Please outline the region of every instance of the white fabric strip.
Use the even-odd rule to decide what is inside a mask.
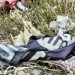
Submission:
[[[14,53],[7,47],[3,44],[0,44],[0,48],[2,49],[7,53],[8,53],[9,56],[8,57],[2,56],[4,55],[1,55],[3,59],[7,60],[9,63],[11,61],[15,54],[16,53]]]

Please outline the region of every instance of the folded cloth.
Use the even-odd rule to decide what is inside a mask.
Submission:
[[[45,36],[31,36],[27,45],[25,46],[17,46],[5,44],[0,44],[0,59],[1,61],[5,61],[12,65],[16,65],[15,66],[19,64],[20,62],[25,61],[40,60],[38,59],[49,60],[65,60],[75,55],[75,38],[68,34],[63,34],[65,35],[58,35],[53,37]]]
[[[25,54],[27,50],[27,48],[19,47],[11,45],[4,44],[0,44],[0,61],[3,61],[13,65],[17,65],[21,59]]]
[[[31,36],[28,44],[27,47],[30,52],[27,54],[26,58],[24,57],[26,59],[23,59],[28,61],[31,60],[37,60],[41,58],[42,59],[56,59],[54,60],[64,59],[62,60],[69,58],[71,56],[73,56],[75,44],[75,38],[69,35],[69,34],[66,34],[62,35],[58,35],[54,37],[44,36]]]

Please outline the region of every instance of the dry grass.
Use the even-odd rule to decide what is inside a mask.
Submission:
[[[49,29],[49,25],[50,21],[51,21],[55,20],[58,15],[66,15],[73,19],[74,21],[75,17],[75,14],[74,16],[75,10],[75,0],[71,1],[73,0],[37,0],[39,1],[34,0],[33,4],[32,2],[31,4],[31,8],[29,12],[28,16],[32,22],[35,27],[37,27],[37,29],[39,29],[42,33],[48,35],[46,34],[51,35],[55,35],[53,34],[54,32]],[[57,7],[54,9],[52,8]]]
[[[11,34],[14,36],[16,36],[20,31],[21,29],[22,31],[22,27],[21,23],[20,23],[16,20],[14,20],[10,19],[10,15],[8,11],[6,9],[2,9],[0,13],[0,42],[4,42],[11,43],[10,33]]]
[[[74,20],[75,18],[75,14],[74,16],[75,12],[75,0],[34,0],[32,1],[34,2],[30,1],[30,6],[29,11],[24,13],[23,11],[23,17],[25,14],[28,18],[28,19],[32,21],[32,24],[44,34],[49,35],[54,35],[55,34],[54,31],[52,31],[49,27],[50,20],[51,21],[56,20],[56,16],[61,15],[67,15]],[[17,35],[21,29],[22,31],[23,29],[23,24],[17,21],[18,20],[14,21],[16,20],[11,20],[9,15],[9,11],[8,13],[4,8],[1,12],[0,10],[0,35],[1,39],[0,37],[1,41],[2,39],[6,39],[10,34],[15,35]],[[54,7],[56,6],[56,7],[54,10],[53,7]],[[16,30],[13,28],[18,28]],[[72,33],[71,31],[70,33]]]

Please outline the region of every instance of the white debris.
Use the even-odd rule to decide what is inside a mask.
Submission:
[[[63,29],[59,29],[58,35],[63,35],[64,34],[62,30]]]
[[[43,72],[38,68],[34,68],[36,69],[33,69],[32,74],[35,75],[39,75]]]
[[[29,9],[23,5],[22,4],[19,0],[17,3],[17,7],[23,11],[27,11]]]
[[[41,32],[34,27],[33,26],[31,22],[32,21],[25,21],[23,18],[22,20],[24,24],[24,32],[20,31],[20,34],[15,38],[17,39],[13,39],[13,37],[11,37],[14,44],[14,45],[18,46],[23,45],[27,45],[30,37],[33,35],[38,36],[36,35],[41,35]]]
[[[52,11],[55,11],[58,7],[55,5],[56,6],[52,7]]]
[[[24,41],[25,45],[27,45],[30,37],[32,34],[30,33],[29,32],[25,25],[24,26]]]
[[[24,35],[22,31],[20,31],[20,33],[14,41],[14,45],[18,46],[23,45],[24,45]]]
[[[65,32],[71,30],[73,30],[75,27],[75,23],[71,20],[73,19],[71,19],[67,16],[60,16],[62,15],[58,16],[57,17],[56,21],[54,21],[50,22],[50,26],[49,24],[50,29],[55,30],[55,32],[59,31],[60,28],[63,32]]]
[[[50,26],[49,24],[50,29],[55,30],[57,28],[57,24],[56,21],[54,21],[50,22]]]
[[[55,21],[60,22],[64,21],[65,22],[69,19],[68,16],[63,16],[59,15],[58,17],[57,15],[57,20]]]

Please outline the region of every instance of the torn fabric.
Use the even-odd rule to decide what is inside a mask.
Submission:
[[[74,50],[75,52],[75,38],[68,34],[63,34],[65,35],[58,35],[54,37],[44,36],[31,36],[27,45],[25,46],[26,45],[21,46],[17,46],[4,44],[0,44],[0,59],[1,61],[5,61],[12,65],[16,65],[15,66],[22,62],[23,61],[30,61],[34,60],[35,61],[40,59],[45,60],[65,60],[75,55]]]

